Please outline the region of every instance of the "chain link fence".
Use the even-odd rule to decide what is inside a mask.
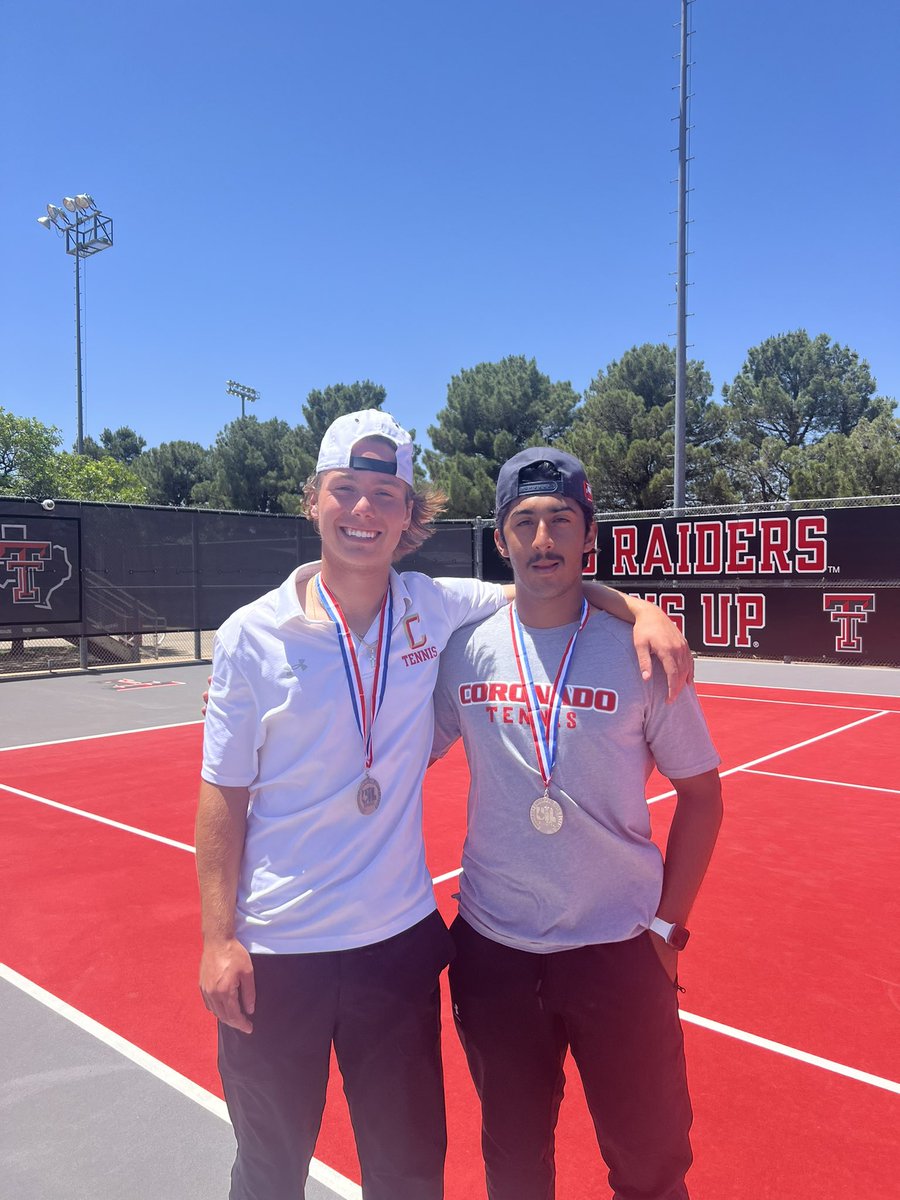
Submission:
[[[86,638],[38,637],[0,640],[0,679],[26,675],[47,674],[95,669],[127,669],[139,666],[168,666],[211,659],[214,631],[160,631],[133,635],[106,635]]]

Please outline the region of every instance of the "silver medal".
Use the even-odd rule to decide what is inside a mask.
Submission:
[[[545,793],[533,802],[530,811],[530,817],[533,827],[540,833],[549,835],[556,834],[560,829],[563,823],[563,810],[557,801]]]
[[[378,809],[381,799],[381,789],[377,779],[367,774],[359,785],[357,793],[357,805],[361,814],[365,816],[371,815]]]

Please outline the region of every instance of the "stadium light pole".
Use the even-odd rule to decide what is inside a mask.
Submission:
[[[226,390],[227,394],[239,397],[241,401],[242,411],[241,415],[242,419],[246,416],[245,405],[248,401],[252,403],[258,400],[260,395],[259,391],[231,380],[226,381]]]
[[[111,218],[101,212],[90,195],[80,194],[73,197],[64,197],[61,208],[52,204],[47,204],[47,215],[37,218],[39,224],[48,230],[52,228],[65,237],[66,252],[75,258],[76,375],[76,399],[77,421],[76,452],[82,455],[84,442],[83,421],[83,392],[81,302],[81,264],[83,259],[111,247],[113,243],[113,227]]]
[[[673,499],[675,514],[681,513],[685,505],[686,481],[686,383],[687,343],[687,224],[688,183],[689,81],[688,40],[692,32],[689,28],[689,7],[693,0],[681,0],[679,107],[678,181],[678,204],[676,308],[677,319],[674,436],[674,492]]]

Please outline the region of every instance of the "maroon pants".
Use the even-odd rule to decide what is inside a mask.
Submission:
[[[554,1136],[564,1085],[563,1063],[568,1049],[577,1064],[615,1200],[686,1200],[684,1177],[692,1161],[689,1137],[692,1115],[687,1087],[677,995],[646,933],[628,941],[541,955],[513,949],[487,939],[458,917],[450,929],[457,951],[449,972],[455,1022],[482,1105],[482,1141],[489,1200],[553,1200],[555,1193]]]
[[[321,1120],[333,1043],[343,1079],[360,1160],[364,1200],[441,1200],[446,1136],[440,1045],[439,974],[453,953],[452,943],[439,913],[434,914],[388,941],[348,951],[297,955],[253,955],[257,998],[251,1035],[219,1025],[219,1068],[238,1145],[232,1175],[231,1200],[301,1200]]]

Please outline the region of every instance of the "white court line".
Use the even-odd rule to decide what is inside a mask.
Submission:
[[[83,810],[1,783],[0,790],[5,791],[60,810],[154,841],[190,852],[195,854],[195,848],[190,845],[132,826]]]
[[[114,731],[28,744],[0,747],[0,753],[11,751],[40,748],[100,739],[124,736],[146,732],[155,732],[169,729],[182,728],[193,725],[200,725],[204,723],[202,718],[197,720],[167,724],[158,726]]]
[[[77,816],[103,824],[154,841],[195,854],[196,850],[194,846],[123,823],[32,793],[1,783],[0,791],[5,791]],[[461,867],[432,879],[432,884],[436,885],[457,877],[463,873]]]
[[[223,1121],[230,1123],[225,1102],[183,1075],[5,965],[0,962],[0,977],[98,1040]],[[361,1188],[314,1157],[310,1166],[311,1176],[346,1200],[362,1200]]]
[[[900,789],[885,788],[872,785],[859,784],[836,780],[831,780],[785,774],[769,771],[762,771],[745,768],[745,773],[756,775],[786,779],[800,782],[811,783],[878,792],[896,795],[900,795]]]
[[[6,791],[13,794],[57,809],[96,822],[154,841],[195,854],[196,850],[194,846],[92,813],[0,782],[0,791]],[[454,870],[433,878],[431,883],[435,885],[445,882],[462,874],[463,867]]]
[[[843,711],[855,711],[868,712],[881,711],[876,704],[872,708],[857,705],[835,704],[793,701],[777,699],[710,693],[698,693],[700,700],[713,699],[720,699],[737,702],[746,702],[768,704],[774,704],[786,706],[796,706],[804,708],[816,708],[835,709]]]
[[[458,877],[463,873],[463,868],[461,867],[431,879],[434,886]]]
[[[803,1051],[782,1044],[679,1009],[682,1020],[746,1043],[816,1067],[900,1095],[900,1083]]]
[[[795,692],[803,692],[809,694],[824,694],[854,696],[869,699],[876,701],[885,698],[878,693],[849,691],[825,687],[802,687],[797,685],[752,683],[735,683],[731,684],[724,680],[712,680],[700,681],[693,679],[694,687],[705,687],[728,686],[738,689]],[[895,698],[895,693],[887,693],[888,698]]]
[[[880,710],[858,720],[795,744],[781,749],[721,772],[719,778],[725,778],[736,773],[745,771],[749,768],[836,735],[843,732],[882,716],[891,715],[890,710]],[[676,795],[676,790],[672,789],[648,799],[646,803],[651,804]]]

